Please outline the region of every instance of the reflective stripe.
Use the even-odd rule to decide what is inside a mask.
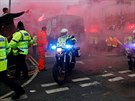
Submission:
[[[11,48],[9,47],[5,48],[7,49]]]
[[[29,34],[25,32],[24,35],[24,36],[28,36]],[[20,33],[21,33],[21,32],[20,31]]]
[[[13,39],[11,40],[17,43],[19,42]]]
[[[21,49],[29,49],[27,48],[18,48]]]
[[[8,59],[6,58],[2,59],[0,59],[0,61],[4,61]]]
[[[7,47],[3,46],[1,47],[0,48],[1,49],[3,49]]]
[[[24,39],[24,36],[29,36],[29,33],[26,32],[25,33],[23,33],[20,31],[21,35],[22,35],[22,40],[19,40],[19,42],[27,42],[31,40],[23,40]],[[23,35],[24,35],[24,36]]]
[[[0,42],[4,41],[4,38],[0,38]]]
[[[26,42],[31,40],[19,40],[19,42]]]

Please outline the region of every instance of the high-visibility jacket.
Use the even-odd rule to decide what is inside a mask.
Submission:
[[[46,32],[42,30],[38,32],[38,35],[37,35],[37,44],[38,44],[38,46],[44,46],[45,48],[47,48],[48,40],[47,40],[47,35]],[[45,45],[45,46],[44,46]]]
[[[112,46],[112,37],[108,37],[107,39],[106,37],[106,41],[105,39],[107,46]]]
[[[57,46],[65,47],[67,40],[69,39],[75,42],[77,41],[76,38],[75,39],[72,35],[66,34],[66,35],[59,37],[57,41]]]
[[[3,37],[5,36],[0,35],[0,72],[7,70],[7,56],[11,49],[9,46],[7,39],[8,38]]]
[[[119,45],[119,41],[115,36],[112,40],[112,45],[113,47],[117,47]]]
[[[27,31],[23,30],[21,30],[19,31],[14,33],[13,36],[13,37],[9,44],[12,49],[13,47],[13,54],[15,55],[22,54],[27,55],[28,53],[28,46],[34,43],[33,42],[33,41],[30,35]]]
[[[126,38],[125,36],[124,43],[125,44],[131,44],[133,41],[133,37],[131,36],[127,36]]]

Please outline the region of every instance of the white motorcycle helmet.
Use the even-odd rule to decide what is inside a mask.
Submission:
[[[135,30],[134,29],[132,33],[135,34]]]
[[[63,36],[67,34],[68,34],[68,29],[64,28],[62,28],[60,32],[60,35]]]

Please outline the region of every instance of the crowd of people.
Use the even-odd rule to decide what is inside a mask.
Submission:
[[[38,43],[39,59],[39,66],[38,64],[39,71],[47,70],[46,69],[44,64],[45,62],[45,54],[47,46],[48,40],[47,42],[46,28],[44,25],[41,29],[41,31],[39,31],[37,37],[36,35],[32,38],[30,33],[26,30],[23,22],[21,21],[18,22],[16,27],[14,23],[14,18],[18,17],[24,14],[24,13],[28,13],[29,10],[17,13],[10,13],[8,8],[3,8],[3,14],[4,15],[0,16],[0,82],[4,83],[6,85],[10,88],[15,92],[13,96],[10,98],[13,100],[19,99],[22,95],[23,96],[27,97],[25,93],[25,91],[21,85],[15,82],[15,80],[10,78],[7,74],[8,67],[12,60],[13,61],[14,59],[15,67],[15,71],[14,78],[17,79],[29,79],[28,70],[28,69],[25,59],[26,61],[26,56],[28,55],[29,51],[29,46],[33,46],[36,47]]]
[[[18,80],[19,79],[23,79],[28,80],[29,78],[28,71],[28,67],[25,60],[29,52],[29,46],[33,46],[33,53],[37,54],[36,49],[38,49],[38,54],[39,58],[38,63],[38,67],[39,71],[47,71],[47,69],[45,65],[45,57],[48,45],[47,32],[46,34],[47,29],[46,26],[43,26],[37,34],[31,35],[25,28],[25,24],[21,21],[18,22],[16,27],[14,23],[14,18],[18,17],[24,14],[24,13],[28,13],[29,10],[24,11],[19,13],[10,13],[8,9],[9,8],[3,8],[3,14],[4,15],[0,16],[0,81],[9,87],[15,92],[13,96],[10,98],[13,100],[19,99],[22,96],[26,95],[25,92],[24,88],[19,84],[14,81],[16,80],[9,78],[11,77],[7,76],[7,72],[9,64],[14,60],[15,67],[15,71],[14,78]],[[68,32],[68,29],[64,28],[64,29],[62,29],[60,33],[60,37],[57,41],[61,43],[60,44],[66,43],[66,40],[71,39],[71,38],[71,37]],[[73,39],[75,39],[76,38],[72,38]],[[62,31],[64,30],[64,32]]]
[[[2,82],[9,87],[15,92],[13,96],[11,97],[13,101],[19,98],[25,94],[25,91],[21,85],[17,83],[12,79],[11,79],[7,76],[7,72],[8,66],[7,68],[8,61],[8,57],[7,59],[8,54],[12,51],[14,55],[16,58],[16,77],[19,77],[20,75],[20,71],[24,72],[23,73],[24,78],[28,78],[28,70],[27,66],[25,62],[26,55],[28,54],[28,47],[29,43],[31,40],[30,34],[24,29],[24,26],[22,22],[18,22],[17,27],[15,27],[13,19],[16,17],[18,17],[25,13],[25,11],[21,12],[22,13],[18,13],[12,14],[14,13],[9,13],[9,12],[8,8],[3,8],[3,14],[0,18],[0,82]],[[21,67],[22,66],[24,67]]]

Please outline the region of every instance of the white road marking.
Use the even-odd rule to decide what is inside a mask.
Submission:
[[[116,78],[108,79],[108,81],[113,82],[118,81],[124,79],[123,77],[114,77]]]
[[[45,90],[46,93],[49,94],[58,92],[70,90],[69,89],[68,87],[62,87],[64,88],[60,88],[49,90]]]
[[[54,83],[42,84],[41,83],[41,87],[46,87],[58,85],[58,84],[54,82]]]
[[[31,93],[35,93],[37,91],[35,90],[30,90]]]
[[[125,70],[117,72],[123,74],[124,73],[128,73],[132,71],[129,70]]]
[[[73,82],[77,82],[81,81],[90,80],[90,78],[86,77],[84,78],[82,78],[72,79]]]
[[[76,61],[76,63],[82,64],[86,64],[82,61]]]
[[[135,74],[131,74],[127,76],[134,77],[135,77]]]
[[[88,83],[80,84],[81,87],[85,87],[92,86],[100,84],[99,82],[95,81],[91,83]]]
[[[114,75],[115,74],[109,73],[101,75],[102,77],[106,77]]]

